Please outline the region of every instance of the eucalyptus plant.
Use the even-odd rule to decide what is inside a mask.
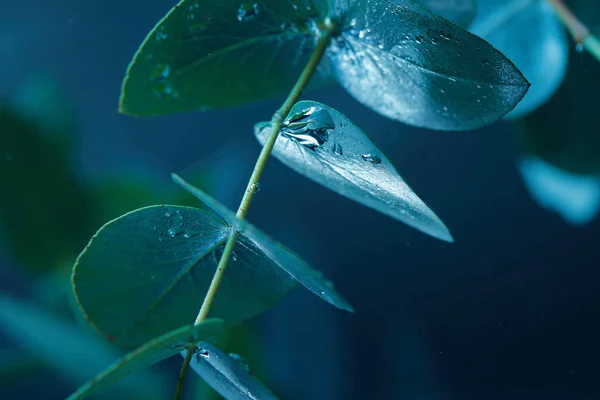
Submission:
[[[128,67],[120,99],[120,112],[145,117],[188,111],[231,107],[288,93],[284,102],[268,122],[258,122],[253,130],[262,148],[237,211],[231,211],[204,192],[174,174],[174,181],[199,199],[210,210],[171,205],[158,205],[138,209],[107,223],[96,234],[74,264],[72,280],[78,303],[88,322],[112,343],[138,348],[95,377],[69,398],[76,399],[97,393],[118,380],[178,353],[185,357],[174,398],[180,398],[183,381],[189,366],[227,399],[270,399],[276,396],[252,376],[239,360],[219,350],[218,343],[229,327],[264,312],[299,284],[335,307],[352,312],[352,306],[335,289],[332,283],[296,255],[245,220],[271,153],[289,167],[333,191],[442,240],[453,242],[449,229],[403,179],[389,159],[361,129],[342,113],[324,104],[299,99],[304,90],[339,83],[352,97],[381,115],[407,124],[437,130],[471,130],[493,123],[511,111],[526,93],[530,85],[513,63],[483,39],[463,29],[475,16],[475,0],[391,0],[183,0],[169,11],[148,35]]]

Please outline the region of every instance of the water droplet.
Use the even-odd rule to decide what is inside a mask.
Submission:
[[[157,82],[160,82],[165,80],[169,76],[170,72],[170,66],[167,64],[159,64],[155,66],[155,68],[151,71],[150,76],[150,80]]]
[[[161,41],[167,39],[168,35],[164,32],[164,26],[161,26],[156,32],[156,40]]]
[[[170,212],[166,212],[165,215],[165,217],[169,218],[170,216],[171,218],[171,213]]]
[[[332,147],[332,152],[333,150],[334,154],[341,155],[339,156],[344,155],[342,146],[340,144],[336,144],[334,143]]]
[[[238,10],[237,17],[238,21],[242,22],[251,20],[257,16],[259,12],[259,4],[251,1],[248,1],[241,4]]]
[[[184,233],[182,228],[180,227],[173,227],[168,230],[168,232],[169,236],[174,237],[176,237]]]
[[[579,42],[577,43],[576,44],[575,49],[577,53],[581,53],[583,52],[585,48],[583,43]]]
[[[284,121],[283,125],[282,134],[313,150],[317,147],[322,145],[328,140],[328,130],[335,129],[335,124],[327,111],[321,108],[315,107],[311,107],[293,115]]]
[[[489,65],[490,63],[491,62],[487,59],[485,59],[481,61],[481,64],[484,65]]]
[[[362,156],[363,160],[372,164],[379,164],[382,162],[381,158],[375,155],[371,154],[363,154]]]
[[[152,86],[152,90],[155,95],[162,98],[173,98],[177,97],[177,92],[173,90],[172,86],[169,84],[165,82],[159,82]]]
[[[250,373],[250,369],[248,364],[246,360],[242,357],[239,355],[235,353],[229,353],[229,357],[240,365],[244,371],[245,370],[248,373]]]
[[[249,188],[249,190],[250,192],[255,194],[259,192],[260,190],[260,184],[258,183],[252,183]]]
[[[440,93],[445,94],[446,92],[445,88],[440,88]]]

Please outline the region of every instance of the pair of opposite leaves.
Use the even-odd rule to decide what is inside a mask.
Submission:
[[[325,57],[312,80],[313,87],[335,80],[360,102],[387,117],[420,127],[444,130],[461,130],[474,129],[494,122],[513,109],[527,91],[529,84],[512,62],[485,41],[411,1],[351,0],[268,0],[244,1],[220,0],[183,0],[164,17],[146,38],[129,67],[123,86],[120,108],[123,113],[141,116],[161,115],[175,112],[229,107],[286,93],[293,85],[313,51],[325,20],[330,16],[340,28],[339,34],[332,39]],[[474,0],[453,1],[451,5],[432,0],[420,0],[421,4],[444,14],[458,23],[467,24],[474,17]]]

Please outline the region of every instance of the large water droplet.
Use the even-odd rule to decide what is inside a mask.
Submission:
[[[238,21],[242,22],[252,20],[258,15],[259,11],[259,4],[251,1],[248,1],[241,4],[238,10],[237,17]]]
[[[259,192],[260,190],[260,183],[252,183],[249,188],[249,191],[254,194]]]
[[[382,162],[381,158],[376,155],[370,154],[363,154],[362,156],[363,160],[372,164],[379,164]]]

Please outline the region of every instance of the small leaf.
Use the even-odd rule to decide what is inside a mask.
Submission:
[[[536,109],[548,100],[556,91],[562,82],[566,72],[569,52],[567,36],[561,22],[556,15],[551,5],[545,0],[524,1],[520,0],[486,0],[481,2],[477,19],[472,25],[470,31],[485,39],[496,48],[501,51],[522,71],[524,75],[532,84],[531,88],[523,99],[507,117],[518,118]]]
[[[194,321],[212,279],[231,228],[215,216],[199,209],[176,206],[153,206],[134,211],[112,221],[99,230],[79,257],[73,271],[73,285],[80,306],[89,322],[112,342],[128,346],[140,345],[170,331]],[[221,318],[230,326],[264,312],[296,286],[295,282],[284,273],[251,241],[241,238],[234,249],[234,255],[212,308],[211,316]]]
[[[208,342],[200,342],[190,365],[195,372],[201,377],[216,391],[227,400],[276,400],[277,398],[273,393],[254,377],[236,360]],[[182,356],[185,357],[185,352],[181,352]]]
[[[317,146],[310,146],[303,143],[289,126],[291,119],[287,120],[272,152],[275,157],[292,169],[331,190],[442,240],[453,242],[452,237],[446,226],[406,183],[398,173],[393,165],[363,131],[345,116],[328,106],[312,101],[301,101],[294,106],[290,114],[303,115],[306,122],[326,114],[332,124],[325,127],[306,126],[303,133],[305,137],[315,136],[320,138],[321,143]],[[269,123],[260,123],[255,128],[255,135],[263,146],[271,131]],[[300,132],[301,128],[295,131]]]
[[[477,0],[415,0],[413,1],[432,12],[446,19],[455,24],[464,28],[468,27],[474,19],[477,12]]]
[[[395,5],[388,1],[370,0],[335,0],[333,14],[342,20],[342,35],[334,40],[329,50],[335,76],[344,88],[362,103],[383,115],[415,126],[441,130],[469,130],[493,123],[513,109],[527,91],[529,84],[515,66],[505,57],[486,42],[439,17],[406,0],[395,0]]]
[[[201,201],[216,212],[220,216],[241,233],[244,238],[250,241],[283,270],[309,290],[331,304],[341,309],[352,312],[353,310],[350,304],[340,295],[335,290],[332,282],[326,280],[320,272],[311,268],[299,257],[291,251],[270,238],[248,222],[240,219],[231,211],[204,192],[186,182],[174,173],[173,180],[194,195]]]
[[[536,157],[530,156],[519,160],[519,168],[527,188],[534,200],[547,210],[557,212],[564,220],[573,225],[582,225],[591,222],[597,215],[600,210],[600,178],[593,176],[578,175],[564,171]]]
[[[205,109],[229,107],[282,94],[291,88],[301,72],[315,46],[318,22],[324,20],[326,13],[326,0],[256,0],[252,1],[212,0],[182,0],[164,17],[149,34],[134,57],[128,69],[123,85],[120,106],[121,112],[139,116],[152,116],[197,109]],[[317,84],[330,74],[322,65],[312,83]]]
[[[92,336],[83,332],[73,323],[54,317],[31,305],[0,294],[0,330],[19,345],[29,351],[56,371],[71,383],[78,385],[104,368],[121,355],[115,349]],[[127,389],[147,398],[160,398],[164,388],[162,379],[157,375],[146,372],[141,376],[135,377],[133,381],[125,381]]]
[[[197,342],[225,334],[226,330],[222,320],[216,319],[209,319],[197,325],[190,325],[168,333],[145,344],[122,358],[100,373],[92,380],[85,384],[70,396],[67,400],[81,399],[102,391],[119,381],[135,373],[146,369],[184,350],[188,346]]]

